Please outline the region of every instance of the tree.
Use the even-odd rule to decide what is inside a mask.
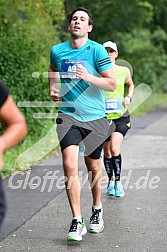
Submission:
[[[65,18],[64,5],[61,0],[48,0],[47,2],[43,0],[38,0],[34,2],[33,0],[26,1],[18,0],[8,1],[10,0],[1,0],[0,4],[0,8],[2,11],[0,15],[0,34],[1,32],[0,41],[0,79],[6,83],[16,102],[23,101],[43,101],[50,100],[48,89],[48,80],[42,77],[42,73],[47,71],[49,66],[49,55],[51,46],[57,43],[61,42],[61,29]],[[36,121],[32,116],[32,109],[26,108],[22,109],[26,116],[29,129],[29,135],[35,132],[42,132],[38,129],[44,121]],[[32,78],[32,72],[39,72],[39,78]],[[41,108],[41,111],[46,109]],[[34,128],[34,124],[37,126]]]

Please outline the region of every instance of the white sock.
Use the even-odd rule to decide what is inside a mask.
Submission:
[[[94,206],[93,204],[93,209],[94,209],[98,210],[102,208],[102,204],[99,206]]]
[[[72,218],[75,219],[80,222],[82,222],[82,216],[76,216]]]

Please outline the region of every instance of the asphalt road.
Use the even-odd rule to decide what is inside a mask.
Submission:
[[[56,155],[47,160],[42,161],[40,165],[32,167],[32,169],[24,173],[17,173],[4,181],[6,189],[6,195],[8,203],[8,210],[4,224],[0,232],[0,250],[5,252],[18,251],[22,252],[27,251],[39,252],[50,251],[61,251],[59,252],[73,251],[122,252],[167,252],[167,196],[166,183],[167,177],[166,173],[167,165],[167,107],[162,107],[157,110],[150,112],[143,116],[137,117],[132,119],[132,128],[128,133],[123,143],[122,148],[123,165],[122,172],[122,181],[126,194],[124,198],[118,199],[106,196],[106,189],[107,185],[106,174],[103,167],[104,180],[103,181],[102,200],[104,211],[104,216],[105,228],[103,232],[95,235],[88,232],[80,243],[67,243],[66,238],[71,220],[71,214],[62,179],[63,175],[61,157],[60,155]],[[91,203],[92,205],[91,192],[86,177],[86,171],[83,161],[83,157],[80,155],[80,164],[79,169],[83,177],[81,181],[83,186],[82,193],[82,213],[88,227],[91,213]],[[50,179],[54,177],[54,181]]]

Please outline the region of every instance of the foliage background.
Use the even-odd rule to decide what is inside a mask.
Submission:
[[[64,1],[60,0],[35,0],[37,1],[29,0],[0,0],[0,78],[8,87],[16,102],[25,101],[51,101],[48,90],[48,80],[42,77],[42,73],[48,71],[50,49],[54,44],[59,43],[68,39],[69,35],[67,31],[67,19],[71,11],[78,6],[83,6],[87,8],[92,12],[94,20],[94,28],[89,37],[94,40],[100,43],[111,40],[117,43],[120,54],[119,58],[126,60],[132,65],[134,74],[133,77],[135,84],[145,83],[149,85],[155,94],[163,93],[167,91],[167,77],[166,73],[167,65],[167,34],[166,30],[167,24],[167,7],[167,0],[150,0],[146,1],[142,0],[106,0],[102,2],[99,0],[68,0]],[[38,120],[33,118],[33,113],[38,112],[53,112],[55,108],[20,108],[26,117],[29,130],[28,136],[20,143],[18,148],[13,149],[7,152],[6,157],[11,164],[10,157],[14,158],[29,146],[30,146],[43,136],[53,124],[53,120]],[[39,72],[39,78],[32,78],[32,72]],[[8,169],[7,173],[11,173]]]
[[[151,0],[147,1],[143,0],[105,0],[103,3],[99,0],[94,0],[90,1],[86,0],[74,0],[72,1],[66,0],[66,12],[69,13],[76,6],[87,6],[87,8],[91,10],[94,18],[94,29],[90,36],[90,38],[99,42],[100,43],[110,40],[114,41],[117,43],[120,53],[120,57],[129,62],[133,66],[134,74],[134,80],[137,85],[142,82],[147,84],[157,91],[163,91],[167,89],[167,77],[166,73],[167,65],[167,35],[166,31],[167,23],[167,9],[164,7],[167,6],[167,0]]]

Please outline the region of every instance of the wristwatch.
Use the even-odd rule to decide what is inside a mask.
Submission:
[[[132,97],[129,95],[126,96],[129,97],[131,103],[132,100]]]

